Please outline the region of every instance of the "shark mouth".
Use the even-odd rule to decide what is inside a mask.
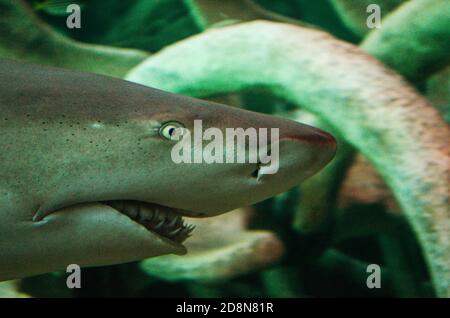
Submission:
[[[123,214],[127,215],[130,219],[163,238],[179,244],[185,241],[191,234],[195,227],[196,226],[185,223],[181,215],[177,213],[175,209],[139,201],[132,201],[119,200],[115,201],[107,201],[102,202]]]

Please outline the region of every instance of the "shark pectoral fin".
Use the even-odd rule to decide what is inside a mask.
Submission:
[[[53,271],[65,270],[69,264],[77,264],[81,266],[98,266],[129,262],[166,254],[184,254],[187,250],[181,245],[171,244],[114,209],[101,203],[89,203],[76,205],[54,212],[38,222],[34,222],[20,229],[23,239],[16,245],[9,246],[5,264],[6,268],[0,272],[7,273],[8,278],[23,277]]]

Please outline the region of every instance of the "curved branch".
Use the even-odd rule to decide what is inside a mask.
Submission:
[[[128,70],[135,66],[149,56],[147,53],[137,50],[116,48],[82,43],[74,41],[58,33],[40,20],[22,0],[13,1],[7,0],[0,0],[0,11],[2,15],[0,21],[0,57],[16,59],[73,69],[120,77],[124,76]]]
[[[153,56],[130,72],[127,79],[174,92],[206,97],[215,93],[237,91],[256,86],[266,87],[274,93],[320,116],[347,140],[369,158],[393,190],[414,228],[424,249],[436,288],[440,295],[450,295],[450,248],[448,199],[448,179],[450,163],[449,146],[450,132],[448,127],[435,109],[397,75],[353,45],[337,40],[327,33],[290,25],[268,22],[251,22],[207,32],[178,43]]]
[[[450,63],[450,20],[449,16],[450,8],[450,0],[412,0],[407,2],[394,11],[383,20],[382,27],[371,32],[365,39],[361,45],[362,49],[374,56],[407,78],[415,82],[420,82],[443,67]]]

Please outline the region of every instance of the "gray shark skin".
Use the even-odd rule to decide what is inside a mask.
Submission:
[[[255,203],[287,190],[324,167],[334,156],[336,145],[333,137],[318,129],[289,120],[168,93],[122,80],[103,76],[29,64],[7,60],[0,61],[0,281],[65,269],[67,265],[96,266],[123,263],[166,254],[185,254],[186,250],[181,241],[174,241],[143,225],[139,211],[130,217],[131,206],[139,210],[147,210],[152,216],[157,209],[161,215],[204,217],[212,216]],[[226,164],[177,164],[172,161],[170,154],[175,142],[163,138],[158,131],[162,124],[173,120],[192,130],[195,118],[203,120],[203,128],[216,127],[225,133],[225,128],[280,128],[279,169],[277,173],[254,178],[259,164],[244,163]]]

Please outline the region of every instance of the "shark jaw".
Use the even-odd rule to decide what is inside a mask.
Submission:
[[[177,248],[181,248],[185,250],[185,248],[182,244],[186,239],[190,237],[192,232],[195,228],[195,226],[187,223],[183,220],[183,216],[198,216],[202,217],[204,213],[194,213],[187,211],[142,201],[128,200],[110,200],[106,201],[99,201],[97,202],[105,205],[113,209],[117,212],[129,218],[135,225],[143,228],[167,244]],[[43,221],[47,216],[51,215],[55,212],[50,211],[38,210],[33,219],[34,222]]]
[[[111,207],[121,213],[126,215],[132,220],[145,228],[169,243],[181,244],[190,236],[195,227],[196,226],[185,223],[179,210],[158,205],[139,201],[117,200],[115,201],[105,201],[103,203]]]

